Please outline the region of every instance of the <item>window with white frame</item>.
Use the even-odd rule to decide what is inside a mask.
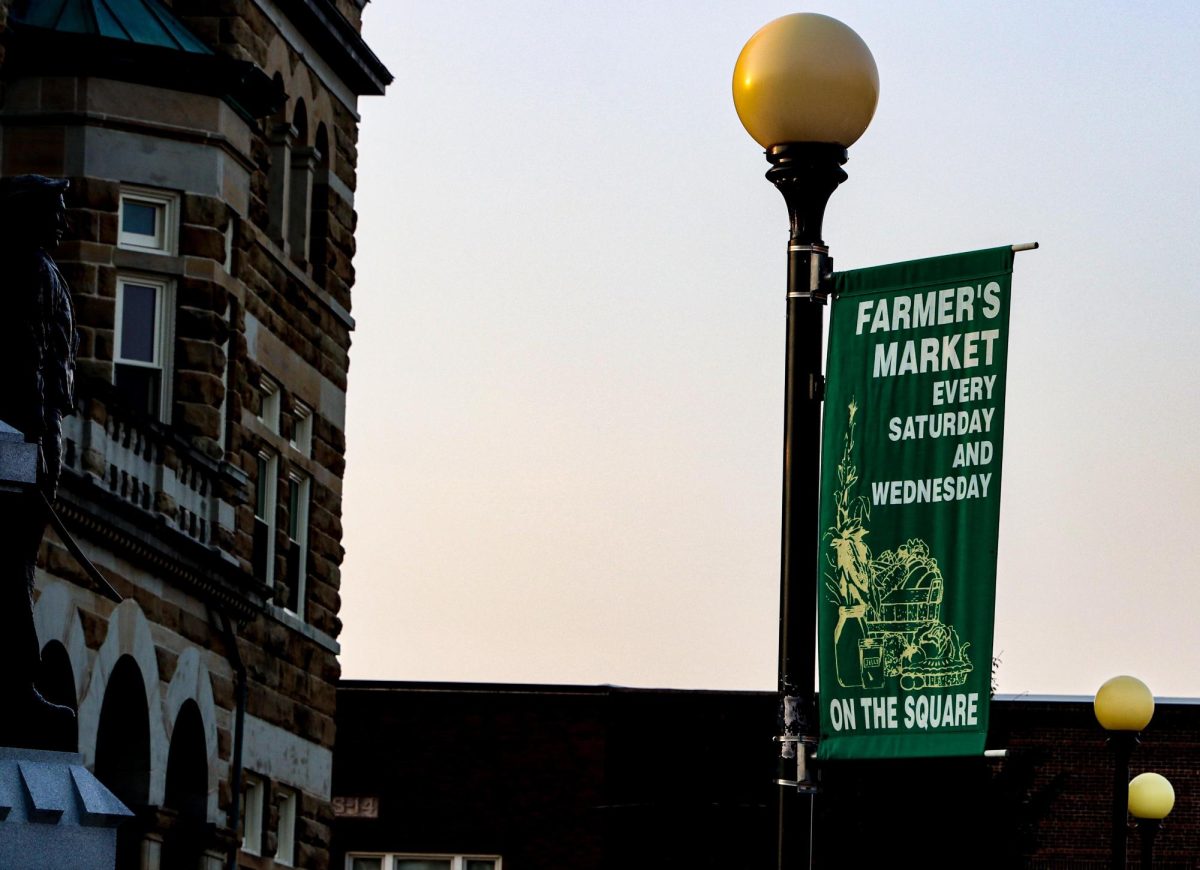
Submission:
[[[258,855],[262,853],[263,833],[263,824],[266,790],[264,780],[254,774],[246,773],[242,818],[243,828],[242,850],[251,854]]]
[[[278,803],[278,821],[276,845],[275,863],[294,867],[295,855],[295,838],[298,796],[294,790],[281,788]]]
[[[174,328],[174,299],[173,286],[170,282],[146,276],[118,275],[115,320],[113,380],[118,393],[132,406],[157,419],[164,419],[170,406],[170,361]]]
[[[164,254],[174,254],[176,250],[176,234],[175,225],[177,221],[178,196],[142,188],[125,187],[121,191],[119,200],[118,247]]]
[[[497,856],[395,854],[394,854],[367,853],[347,855],[345,870],[501,870],[501,859]]]
[[[279,386],[276,382],[263,374],[260,379],[261,407],[258,417],[261,423],[271,432],[278,433],[280,429],[281,396]]]
[[[288,498],[288,551],[286,555],[286,569],[284,599],[282,603],[283,607],[303,619],[305,611],[307,552],[310,493],[310,479],[298,473],[289,473],[288,478],[289,489]]]
[[[278,476],[278,456],[260,451],[257,461],[257,478],[252,560],[254,575],[269,587],[273,585],[274,577],[276,516]]]
[[[311,456],[313,423],[313,413],[311,408],[296,400],[293,413],[294,420],[292,437],[290,441],[291,446],[305,457]]]

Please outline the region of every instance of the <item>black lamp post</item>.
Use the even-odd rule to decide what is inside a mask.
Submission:
[[[1153,695],[1143,682],[1131,676],[1121,675],[1106,681],[1095,694],[1094,707],[1096,718],[1109,735],[1108,741],[1113,750],[1115,757],[1111,831],[1112,845],[1111,867],[1115,870],[1125,870],[1127,853],[1127,824],[1129,808],[1129,764],[1132,753],[1139,741],[1139,732],[1148,725],[1153,715],[1154,705]]]
[[[1155,838],[1164,818],[1169,814],[1174,805],[1175,799],[1174,789],[1166,778],[1156,773],[1148,772],[1139,775],[1128,783],[1128,810],[1136,818],[1141,846],[1140,870],[1150,870],[1153,866],[1153,851]]]
[[[814,691],[818,549],[818,505],[823,326],[823,307],[832,286],[832,261],[822,237],[822,219],[830,195],[847,176],[841,168],[847,159],[846,149],[862,135],[874,114],[879,85],[876,64],[863,40],[842,23],[822,15],[799,12],[773,21],[754,34],[744,47],[734,69],[733,94],[738,115],[748,132],[765,150],[771,167],[765,175],[783,193],[790,218],[787,279],[787,316],[778,690],[779,694],[778,867],[792,869],[810,864],[812,798],[816,786],[807,762],[817,738]]]

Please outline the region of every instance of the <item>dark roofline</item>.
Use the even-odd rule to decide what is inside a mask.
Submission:
[[[1093,705],[1094,695],[1069,695],[1021,693],[1015,694],[1003,694],[997,693],[992,700],[1007,703],[1079,704]],[[1155,706],[1194,705],[1200,705],[1200,698],[1192,697],[1155,697]]]
[[[355,28],[336,8],[331,0],[280,0],[280,6],[305,36],[358,95],[382,96],[386,88],[393,80],[393,76],[369,47]]]
[[[339,691],[365,692],[400,692],[570,695],[585,695],[636,694],[770,696],[776,692],[759,690],[730,690],[629,687],[606,684],[561,684],[424,681],[341,679],[337,687]],[[1001,703],[1086,704],[1091,705],[1093,696],[1070,695],[996,694],[992,701]],[[1200,705],[1200,698],[1164,697],[1154,699],[1157,706],[1183,706]]]
[[[566,684],[508,683],[435,681],[368,680],[343,679],[338,682],[338,691],[364,692],[463,693],[545,695],[575,695],[594,696],[643,694],[647,695],[728,696],[752,697],[757,696],[773,696],[775,692],[751,690],[724,690],[630,687],[607,684],[592,685]]]
[[[220,97],[251,124],[277,110],[285,98],[277,85],[252,63],[219,55],[184,52],[159,46],[142,44],[90,34],[62,33],[14,23],[0,35],[5,48],[4,64],[0,71],[0,77],[9,78],[31,75],[68,75],[107,78]]]

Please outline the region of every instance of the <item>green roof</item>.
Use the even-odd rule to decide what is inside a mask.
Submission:
[[[212,51],[193,34],[158,0],[24,0],[17,0],[10,11],[10,21],[57,32],[99,36],[144,45],[156,46],[194,54],[212,55]]]

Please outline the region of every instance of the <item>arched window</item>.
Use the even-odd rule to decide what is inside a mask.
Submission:
[[[316,168],[316,149],[309,147],[309,128],[307,110],[303,99],[297,99],[291,127],[295,132],[295,144],[292,149],[288,214],[287,239],[292,258],[305,267],[309,261],[310,220],[314,173]]]
[[[109,677],[101,709],[96,746],[95,775],[127,806],[135,811],[148,804],[150,779],[150,738],[149,713],[144,682],[139,668],[132,656],[124,655],[118,660]],[[135,819],[125,821],[118,830],[116,867],[139,867],[142,832]]]
[[[282,108],[270,118],[266,126],[267,141],[270,148],[270,165],[268,177],[268,234],[280,247],[286,247],[292,149],[295,143],[295,130],[286,116],[286,108]],[[277,72],[273,78],[279,93],[284,93],[282,76]]]
[[[74,681],[74,675],[69,656],[64,645],[58,641],[51,641],[43,648],[37,679],[37,689],[47,701],[77,710],[77,704]],[[78,728],[76,720],[72,720],[64,734],[52,736],[54,747],[60,751],[74,752],[78,750]]]
[[[309,259],[312,265],[312,274],[315,282],[319,285],[324,286],[329,265],[329,181],[331,161],[330,147],[327,129],[325,123],[319,123],[315,139],[315,157],[316,168],[313,181],[310,229],[310,248]]]
[[[207,755],[203,721],[196,701],[188,700],[181,707],[177,716],[171,739],[167,763],[164,807],[176,813],[173,825],[163,841],[162,867],[197,868],[202,858],[206,841],[208,777]]]

